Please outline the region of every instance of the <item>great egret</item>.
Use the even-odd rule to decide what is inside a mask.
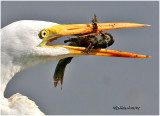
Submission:
[[[1,30],[2,37],[1,41],[2,45],[1,52],[1,67],[2,65],[1,72],[1,113],[4,115],[44,115],[33,101],[22,95],[18,93],[13,95],[8,99],[4,97],[4,92],[7,84],[16,73],[21,71],[24,69],[40,64],[71,56],[73,57],[83,55],[96,55],[105,56],[124,57],[145,58],[149,58],[149,56],[133,54],[131,53],[122,52],[110,50],[98,49],[92,49],[89,54],[83,53],[84,47],[79,47],[60,45],[54,45],[50,46],[47,44],[62,36],[77,34],[82,33],[87,33],[91,32],[93,28],[91,24],[78,24],[60,25],[56,23],[41,21],[24,20],[22,21],[18,21],[8,25]],[[121,28],[140,27],[144,27],[149,25],[138,24],[132,23],[98,23],[98,30],[116,29]]]

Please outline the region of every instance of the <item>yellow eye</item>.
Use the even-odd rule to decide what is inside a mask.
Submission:
[[[45,30],[41,30],[39,34],[39,37],[42,39],[48,36],[47,31]]]
[[[41,35],[43,38],[47,36],[47,33],[44,29],[41,33]]]

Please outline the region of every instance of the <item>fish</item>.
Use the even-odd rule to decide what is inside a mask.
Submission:
[[[68,38],[70,39],[64,41],[64,43],[66,43],[70,42],[69,45],[70,46],[86,47],[85,51],[84,49],[84,53],[85,53],[89,54],[90,50],[94,48],[96,49],[97,48],[106,48],[112,45],[114,42],[113,36],[109,33],[102,31],[98,31],[97,18],[96,14],[95,13],[94,18],[92,18],[93,31],[89,33],[84,33],[73,35],[76,37]],[[63,84],[65,68],[66,68],[67,64],[71,63],[71,62],[73,58],[74,57],[68,57],[60,60],[59,61],[56,67],[53,78],[54,80],[54,86],[55,88],[60,80],[61,86],[61,91],[62,89],[62,84]]]

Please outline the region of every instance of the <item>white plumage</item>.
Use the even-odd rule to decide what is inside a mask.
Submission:
[[[22,20],[24,21],[18,21],[11,24],[5,27],[1,30],[2,38],[1,42],[2,44],[2,48],[1,53],[2,51],[1,57],[2,55],[1,62],[2,69],[1,72],[1,113],[4,115],[44,115],[44,113],[40,111],[37,105],[31,100],[25,96],[22,95],[18,93],[14,95],[7,99],[4,96],[4,92],[7,85],[7,84],[16,73],[21,71],[22,70],[38,64],[56,60],[57,59],[65,57],[65,53],[66,54],[70,52],[65,48],[58,47],[56,48],[47,48],[37,47],[42,41],[43,40],[39,38],[38,33],[39,33],[41,29],[50,27],[57,24],[55,23],[40,21]]]

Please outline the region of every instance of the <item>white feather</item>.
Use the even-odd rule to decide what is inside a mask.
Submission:
[[[31,100],[27,98],[27,97],[17,93],[7,99],[4,96],[4,92],[7,85],[11,78],[18,72],[19,72],[24,69],[39,64],[51,61],[58,60],[56,59],[64,58],[69,52],[67,49],[63,48],[45,48],[37,47],[40,43],[42,41],[39,37],[38,34],[40,30],[44,28],[48,28],[54,25],[58,25],[58,24],[50,22],[38,21],[26,20],[22,20],[24,21],[18,21],[11,24],[5,27],[1,30],[2,38],[1,42],[2,44],[1,57],[2,55],[1,62],[1,107],[2,105],[1,110],[2,115],[45,115],[38,108],[38,106]]]

